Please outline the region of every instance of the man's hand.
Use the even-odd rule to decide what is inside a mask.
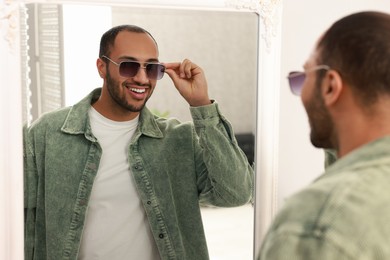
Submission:
[[[189,105],[194,107],[198,106],[202,106],[212,104],[208,96],[208,92],[207,83],[203,70],[198,66],[186,58],[183,62],[171,63],[164,63],[166,68],[165,72],[167,73],[172,80],[175,86],[179,92],[189,104]]]

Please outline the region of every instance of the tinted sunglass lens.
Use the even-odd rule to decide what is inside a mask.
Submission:
[[[140,64],[137,62],[125,61],[127,62],[124,62],[120,63],[120,66],[119,71],[121,76],[124,77],[134,77],[137,73],[140,67]]]
[[[290,73],[288,78],[290,87],[293,94],[298,95],[302,94],[301,93],[301,92],[305,78],[305,74],[293,75],[297,73]]]
[[[158,80],[162,78],[164,74],[165,70],[165,67],[161,64],[147,64],[146,68],[146,72],[149,79],[156,80]]]

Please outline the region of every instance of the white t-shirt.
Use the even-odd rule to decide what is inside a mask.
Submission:
[[[103,151],[97,175],[94,182],[87,212],[78,260],[122,260],[126,259],[155,260],[160,258],[145,212],[134,182],[127,156],[129,144],[138,124],[138,117],[134,120],[123,122],[112,121],[104,117],[92,107],[89,113],[91,122],[92,132],[96,136]]]

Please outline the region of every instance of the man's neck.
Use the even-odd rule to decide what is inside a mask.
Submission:
[[[348,113],[344,113],[344,116],[339,118],[337,125],[337,131],[338,135],[337,137],[339,150],[337,155],[341,157],[363,145],[385,136],[390,136],[390,99],[382,99],[369,109],[364,108],[364,110],[360,109],[348,111]]]

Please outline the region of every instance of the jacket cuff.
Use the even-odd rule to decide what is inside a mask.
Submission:
[[[195,124],[197,122],[195,121],[206,120],[210,120],[214,118],[219,118],[220,114],[220,113],[217,102],[214,101],[216,100],[211,100],[212,103],[208,105],[196,107],[190,107],[190,111],[192,118],[194,121]]]

